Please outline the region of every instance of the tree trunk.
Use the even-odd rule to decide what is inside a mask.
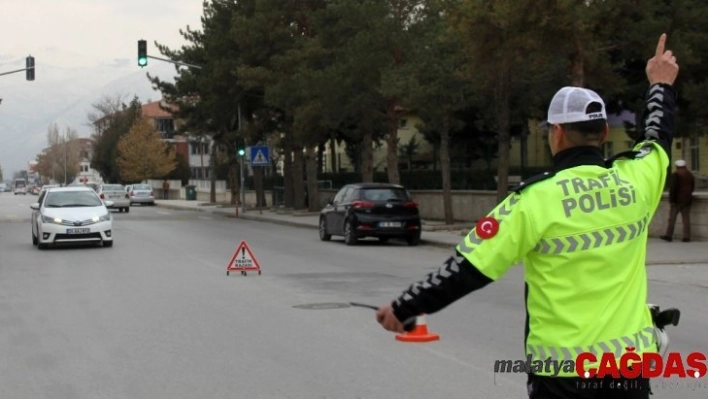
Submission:
[[[367,131],[363,133],[360,152],[361,157],[361,161],[360,161],[362,177],[362,182],[373,182],[373,132]]]
[[[292,150],[291,133],[287,131],[283,144],[284,149],[283,160],[284,170],[283,168],[284,182],[283,202],[285,208],[294,208],[293,176],[293,169]]]
[[[450,118],[447,114],[444,116],[442,128],[440,135],[440,154],[442,178],[443,202],[445,224],[453,224],[453,214],[451,188],[451,170],[449,150],[449,132]]]
[[[305,207],[304,188],[304,175],[303,171],[304,167],[304,162],[303,147],[299,145],[293,145],[293,160],[292,177],[294,200],[294,209],[302,209]]]
[[[398,160],[398,146],[399,142],[398,133],[398,127],[399,121],[398,114],[396,110],[397,102],[393,101],[389,105],[387,112],[387,122],[388,132],[386,140],[387,144],[387,166],[388,182],[392,184],[400,184],[400,178]]]
[[[508,193],[508,172],[510,160],[510,114],[511,116],[509,86],[510,74],[509,61],[506,68],[502,67],[496,94],[496,123],[498,131],[498,144],[499,162],[497,176],[498,180],[497,195],[497,202],[503,201],[506,197]]]
[[[217,143],[215,140],[212,145],[212,150],[210,156],[211,160],[210,161],[210,170],[211,174],[210,179],[210,202],[215,204],[216,200],[216,192],[215,188],[216,184],[216,164],[217,156],[216,158],[217,147]]]
[[[331,170],[332,173],[338,173],[337,163],[336,142],[336,138],[332,137],[329,142],[330,146]]]
[[[317,156],[318,152],[311,146],[306,149],[306,163],[307,185],[308,199],[307,206],[309,211],[314,212],[320,209],[319,195],[317,182],[318,174]]]
[[[579,87],[584,87],[584,49],[580,40],[576,36],[575,40],[575,52],[573,56],[572,65],[572,86]]]
[[[326,141],[324,141],[317,145],[316,152],[316,168],[317,174],[321,172],[325,169],[324,150],[326,146]]]

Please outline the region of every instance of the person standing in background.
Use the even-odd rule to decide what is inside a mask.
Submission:
[[[686,167],[686,163],[683,159],[675,161],[676,171],[671,175],[669,193],[670,207],[670,211],[667,229],[665,235],[660,237],[664,241],[671,242],[673,238],[675,224],[678,213],[681,213],[683,228],[683,242],[690,242],[690,212],[695,184],[695,180],[693,175]]]
[[[169,180],[165,179],[162,186],[163,188],[163,199],[167,200],[168,199],[168,195],[170,186]]]

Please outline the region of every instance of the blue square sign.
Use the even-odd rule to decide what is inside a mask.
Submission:
[[[265,146],[251,146],[250,149],[250,166],[270,166],[269,147]]]

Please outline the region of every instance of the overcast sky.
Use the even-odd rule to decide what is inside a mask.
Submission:
[[[159,93],[153,91],[144,73],[148,72],[168,81],[174,76],[174,67],[162,61],[150,60],[148,68],[140,69],[137,64],[137,41],[142,38],[148,41],[148,55],[162,57],[154,45],[155,41],[177,50],[186,43],[178,30],[188,27],[201,31],[202,0],[0,0],[0,73],[12,71],[24,66],[24,60],[27,55],[35,56],[37,77],[34,82],[26,82],[23,72],[0,76],[0,96],[3,100],[0,106],[0,166],[6,172],[4,178],[10,178],[12,172],[20,170],[46,146],[46,128],[52,123],[77,129],[83,138],[92,131],[87,124],[87,113],[92,110],[91,105],[103,97],[116,94],[139,95],[142,101],[160,99]]]
[[[184,43],[178,30],[188,25],[194,29],[201,29],[202,0],[2,0],[0,8],[0,60],[21,57],[31,54],[37,58],[37,63],[45,62],[56,66],[88,66],[128,60],[135,64],[137,55],[137,40],[144,39],[148,41],[148,50],[150,55],[160,56],[153,44],[155,40],[176,49]]]

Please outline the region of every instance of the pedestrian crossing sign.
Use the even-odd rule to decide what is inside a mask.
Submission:
[[[251,166],[266,166],[270,165],[269,148],[266,146],[254,146],[250,148],[250,162]]]
[[[258,271],[259,276],[261,273],[261,269],[260,265],[246,242],[247,241],[241,241],[236,251],[227,265],[227,277],[231,271],[240,271],[242,275],[246,275],[246,271]]]

